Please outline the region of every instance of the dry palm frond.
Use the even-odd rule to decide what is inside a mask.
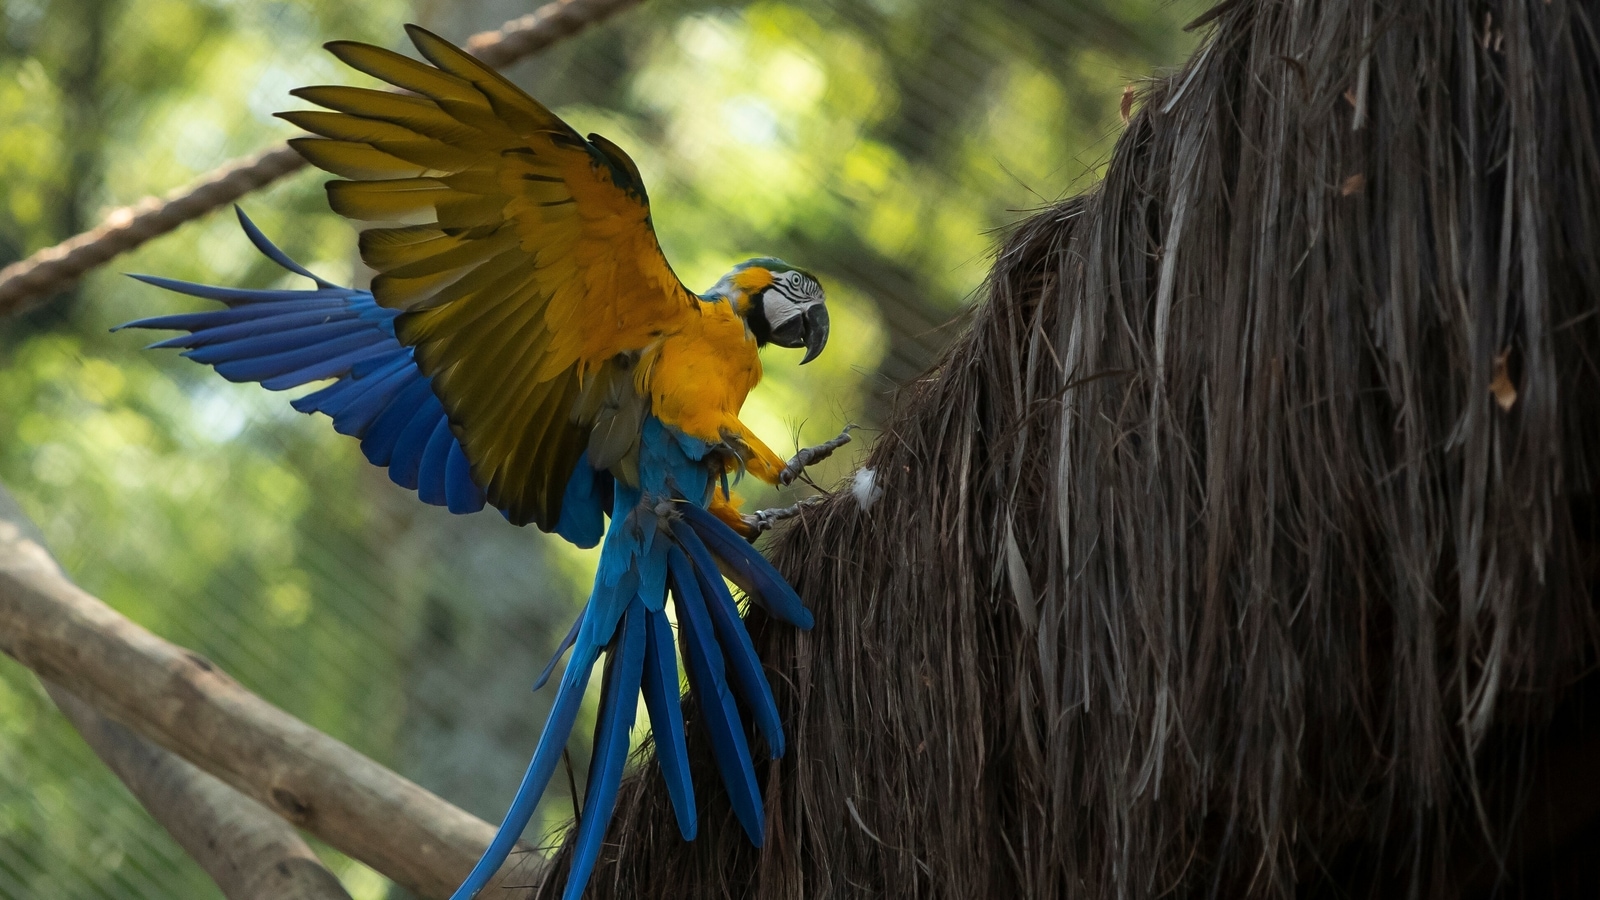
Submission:
[[[866,513],[841,492],[775,543],[774,556],[818,614],[809,636],[753,623],[792,733],[789,756],[764,771],[770,826],[765,848],[749,847],[716,791],[704,740],[693,741],[706,817],[697,841],[681,842],[653,765],[627,785],[591,896],[817,898],[1295,896],[1328,884],[1349,895],[1450,895],[1510,851],[1521,785],[1558,692],[1592,662],[1596,628],[1580,559],[1600,462],[1600,5],[1590,2],[1260,2],[1226,3],[1203,50],[1141,103],[1100,187],[1026,222],[1002,249],[973,327],[930,376],[912,385],[868,461],[884,496]]]

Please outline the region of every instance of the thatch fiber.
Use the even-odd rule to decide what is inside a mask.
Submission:
[[[1590,586],[1600,428],[1600,3],[1568,0],[1261,0],[1222,5],[1206,44],[1179,73],[1149,85],[1099,188],[1032,217],[1004,245],[969,333],[903,399],[868,460],[885,495],[866,512],[844,491],[774,542],[771,552],[817,613],[817,629],[803,637],[751,615],[792,735],[788,757],[764,768],[770,832],[764,849],[749,847],[716,789],[705,741],[692,740],[706,821],[693,844],[679,839],[658,774],[648,761],[627,786],[590,896],[807,898],[1457,896],[1516,881],[1569,840],[1596,807],[1561,830],[1549,810],[1582,790],[1549,780],[1555,751],[1588,733],[1574,697],[1595,659],[1597,627]],[[560,859],[541,897],[562,885]]]

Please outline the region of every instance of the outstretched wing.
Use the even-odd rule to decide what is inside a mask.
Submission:
[[[213,367],[231,382],[257,382],[274,391],[327,380],[331,383],[292,402],[296,411],[328,414],[338,432],[359,438],[364,455],[374,464],[386,468],[392,481],[417,492],[420,499],[458,513],[472,513],[485,506],[485,493],[472,479],[468,460],[427,377],[416,364],[414,350],[398,342],[393,328],[398,312],[377,305],[371,293],[332,284],[299,265],[266,238],[241,210],[236,210],[241,226],[259,251],[289,271],[315,281],[312,289],[239,289],[204,285],[136,274],[136,279],[180,293],[220,301],[224,308],[137,320],[117,328],[169,329],[190,332],[152,345],[186,349],[184,356]],[[585,548],[599,542],[611,503],[612,476],[591,466],[582,454],[569,469],[560,515],[551,530]]]
[[[359,438],[364,455],[374,464],[387,468],[393,482],[416,491],[422,500],[464,514],[483,508],[485,495],[471,479],[465,454],[448,427],[444,410],[413,361],[413,351],[396,341],[392,325],[397,313],[378,306],[370,293],[334,285],[300,266],[267,239],[240,209],[236,211],[241,225],[258,250],[284,268],[313,280],[316,287],[304,290],[224,288],[142,275],[133,278],[176,292],[222,302],[226,308],[143,319],[117,327],[189,331],[151,346],[185,348],[184,356],[213,367],[231,382],[258,382],[275,391],[329,379],[331,383],[292,402],[293,408],[304,413],[325,412],[339,432]]]
[[[672,273],[653,232],[646,193],[632,160],[598,134],[585,138],[510,82],[438,36],[408,25],[412,41],[431,66],[374,46],[341,41],[327,45],[345,63],[410,93],[314,86],[294,93],[328,110],[282,113],[284,118],[321,137],[292,141],[309,162],[347,179],[327,184],[331,207],[352,219],[421,223],[367,229],[359,240],[363,259],[378,272],[371,288],[380,306],[401,311],[394,330],[431,381],[487,499],[518,524],[533,520],[547,531],[557,523],[566,483],[598,420],[606,416],[633,355],[695,311],[697,300]]]

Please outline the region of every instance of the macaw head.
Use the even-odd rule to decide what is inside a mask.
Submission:
[[[815,276],[775,258],[755,258],[739,264],[721,280],[713,291],[727,296],[743,317],[760,347],[768,343],[787,348],[805,348],[802,365],[816,358],[823,350],[829,335],[829,318],[823,289]]]

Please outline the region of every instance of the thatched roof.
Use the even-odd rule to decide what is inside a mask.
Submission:
[[[751,616],[792,734],[789,756],[765,769],[770,838],[758,852],[733,824],[700,741],[706,820],[695,843],[680,841],[653,765],[629,782],[591,891],[594,897],[1065,897],[1481,894],[1503,869],[1513,880],[1564,873],[1561,850],[1600,809],[1600,792],[1563,780],[1562,759],[1586,760],[1581,705],[1597,642],[1592,594],[1600,425],[1600,5],[1593,2],[1225,2],[1210,39],[1184,70],[1149,87],[1100,188],[1035,216],[1007,240],[972,328],[929,376],[911,385],[869,460],[886,495],[867,512],[841,494],[774,543],[773,554],[817,612],[817,629],[804,637]]]

